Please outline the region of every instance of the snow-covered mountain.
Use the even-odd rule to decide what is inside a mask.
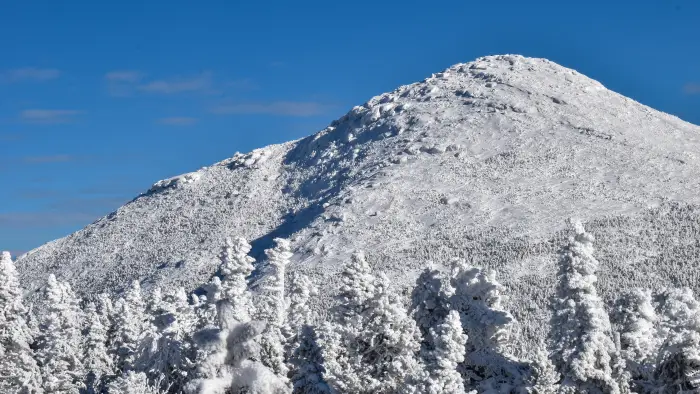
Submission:
[[[545,336],[548,299],[556,285],[557,251],[565,242],[567,217],[580,218],[597,238],[597,256],[601,263],[598,288],[609,300],[623,288],[683,285],[699,291],[700,177],[700,128],[655,110],[611,91],[592,79],[549,61],[510,55],[487,57],[451,67],[425,80],[370,99],[316,134],[300,140],[255,150],[185,175],[162,181],[123,207],[74,234],[31,251],[17,262],[23,284],[32,291],[39,289],[50,272],[71,283],[82,295],[120,289],[134,279],[161,286],[184,285],[190,290],[206,282],[217,271],[219,250],[227,236],[242,236],[251,240],[254,255],[260,256],[276,236],[291,239],[294,255],[290,270],[306,273],[322,289],[310,307],[324,311],[338,287],[338,272],[354,250],[364,250],[375,271],[384,273],[400,284],[409,284],[430,260],[446,268],[452,257],[465,257],[475,265],[494,269],[509,295],[508,308],[519,322],[524,339],[538,340]]]

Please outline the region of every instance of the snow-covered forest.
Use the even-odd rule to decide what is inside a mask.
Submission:
[[[596,290],[595,238],[578,222],[572,224],[572,237],[552,259],[559,259],[558,294],[551,300],[552,320],[540,322],[550,327],[549,340],[538,348],[525,348],[519,340],[514,317],[504,307],[504,290],[495,274],[455,259],[450,272],[443,272],[428,262],[407,298],[360,253],[355,253],[342,272],[342,287],[324,321],[306,306],[316,291],[308,278],[286,269],[292,255],[289,241],[279,238],[260,263],[265,275],[250,284],[256,261],[249,255],[251,248],[245,238],[229,239],[220,252],[220,268],[201,293],[189,294],[181,288],[142,290],[138,281],[115,297],[104,293],[89,299],[79,299],[68,284],[50,276],[43,292],[43,302],[35,308],[26,303],[11,254],[3,253],[0,262],[0,393],[118,393],[141,394],[170,393],[232,394],[411,393],[688,393],[700,390],[700,304],[689,289],[637,289],[619,295],[613,305],[606,305]]]

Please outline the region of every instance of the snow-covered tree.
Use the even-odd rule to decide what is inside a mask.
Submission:
[[[23,303],[22,292],[17,275],[16,269],[9,252],[1,252],[0,257],[0,392],[7,393],[33,394],[42,392],[41,373],[33,357],[30,345],[33,341],[32,335],[26,320],[27,310]]]
[[[620,355],[625,360],[626,368],[630,373],[633,379],[647,379],[652,375],[656,354],[660,345],[657,333],[658,320],[653,302],[651,290],[635,289],[619,298],[616,303],[615,312],[615,320],[620,332]]]
[[[131,371],[123,374],[109,384],[108,391],[111,394],[157,394],[161,393],[158,388],[150,384],[145,373]]]
[[[146,313],[146,303],[143,298],[142,290],[138,281],[133,281],[131,285],[125,292],[123,297],[117,300],[113,319],[115,328],[110,339],[110,352],[114,355],[116,372],[140,371],[144,367],[141,357],[153,344],[149,338],[153,335],[154,329]]]
[[[364,258],[361,254],[354,257],[343,273],[344,284],[341,295],[343,304],[338,310],[340,314],[338,323],[327,324],[322,330],[319,340],[322,350],[325,370],[323,378],[335,390],[341,392],[364,393],[405,393],[417,391],[425,379],[418,355],[421,341],[420,332],[414,320],[409,317],[401,301],[388,285],[388,280],[384,277],[374,279]]]
[[[593,255],[593,235],[586,232],[580,222],[574,223],[575,236],[562,251],[559,262],[560,266],[558,293],[551,325],[551,339],[554,360],[563,378],[562,389],[591,393],[619,393],[620,389],[613,368],[618,356],[612,336],[611,324],[602,299],[598,296],[595,284],[597,280],[596,274],[599,264]]]
[[[85,388],[84,381],[87,375],[82,360],[83,356],[81,331],[83,318],[78,299],[68,284],[59,282],[52,273],[48,279],[45,291],[45,304],[47,308],[45,317],[41,325],[41,335],[37,357],[42,374],[44,389],[46,393],[74,393]]]
[[[290,337],[299,332],[303,326],[310,323],[312,318],[312,311],[308,305],[310,298],[318,293],[316,286],[303,274],[296,272],[291,274],[291,278],[287,300],[287,308],[286,319],[283,330],[286,336]]]
[[[257,310],[257,319],[267,321],[266,331],[261,338],[261,362],[272,369],[278,376],[287,377],[288,370],[284,358],[285,353],[284,348],[285,341],[282,331],[286,320],[287,304],[285,297],[285,281],[286,269],[292,255],[290,242],[285,239],[275,238],[276,247],[264,251],[267,257],[267,267],[266,277],[262,285],[260,301]]]
[[[217,328],[207,327],[197,332],[194,339],[200,355],[197,371],[197,377],[187,385],[187,392],[204,394],[225,393],[239,393],[280,394],[290,392],[284,363],[280,327],[284,320],[284,303],[281,308],[272,302],[284,296],[284,268],[289,257],[284,250],[289,244],[283,241],[278,243],[278,253],[267,251],[274,273],[266,292],[263,306],[267,307],[262,313],[258,313],[250,301],[250,290],[242,287],[251,271],[249,265],[252,262],[244,257],[248,250],[244,242],[239,242],[238,247],[222,254],[222,265],[221,269],[224,279],[221,284],[220,298],[216,301],[218,321]],[[243,302],[235,302],[227,297],[242,295]],[[284,374],[274,369],[276,360],[281,364]],[[262,316],[267,320],[250,320],[250,316]],[[273,358],[275,351],[280,358]]]
[[[194,366],[195,355],[191,336],[196,325],[194,317],[194,312],[189,304],[184,289],[180,288],[164,295],[156,290],[152,294],[150,311],[152,322],[158,332],[156,336],[157,340],[154,353],[150,356],[148,374],[152,382],[159,382],[162,389],[169,388],[169,392],[180,392]]]
[[[430,333],[431,329],[437,328],[445,319],[449,311],[449,301],[450,289],[444,288],[449,285],[443,274],[431,263],[421,274],[418,278],[413,289],[411,298],[412,302],[411,308],[412,314],[417,323],[422,335],[423,341],[423,352],[429,354],[434,348],[433,337]]]
[[[290,356],[291,374],[291,381],[294,394],[331,394],[330,388],[323,378],[324,371],[322,351],[317,341],[317,336],[314,328],[309,325],[304,325],[300,330],[295,340],[295,345]]]
[[[232,304],[234,317],[236,315],[239,321],[248,321],[251,317],[254,309],[251,296],[248,290],[248,283],[247,279],[253,272],[255,259],[247,255],[251,249],[250,244],[243,238],[238,238],[234,241],[227,237],[225,246],[221,254],[221,263],[219,271],[223,278],[221,289],[223,296]]]
[[[692,290],[685,288],[666,290],[656,297],[659,303],[658,312],[659,323],[658,328],[658,335],[662,340],[656,356],[654,378],[651,384],[655,393],[688,393],[700,391],[700,303],[695,299]]]
[[[465,361],[459,367],[465,382],[469,385],[471,381],[478,382],[479,392],[506,391],[514,387],[521,386],[526,375],[527,364],[508,355],[508,348],[511,343],[511,332],[515,320],[503,305],[505,298],[502,285],[497,282],[494,271],[483,271],[468,264],[462,260],[454,260],[449,284],[452,294],[449,300],[451,307],[459,313],[464,331],[467,337]]]
[[[90,302],[85,306],[84,341],[84,353],[83,357],[85,369],[87,374],[86,383],[88,393],[93,393],[100,392],[103,384],[106,380],[114,374],[114,369],[112,357],[108,354],[107,348],[108,330],[103,324],[104,318],[94,302]]]
[[[427,382],[427,393],[434,394],[456,394],[465,393],[465,387],[463,379],[458,370],[458,365],[465,361],[465,356],[467,336],[464,334],[459,313],[453,310],[448,313],[443,322],[436,327],[430,330],[430,334],[433,339],[432,341],[434,348],[429,359],[430,364],[428,365],[429,375]]]
[[[207,329],[198,332],[195,339],[198,345],[209,356],[198,365],[198,373],[201,377],[190,382],[185,391],[189,393],[198,394],[252,393],[263,394],[286,394],[290,391],[284,379],[275,374],[272,370],[259,362],[261,352],[260,337],[265,330],[266,323],[261,321],[237,322],[233,319],[227,319],[231,326],[223,330]]]
[[[531,361],[530,375],[527,389],[527,393],[536,394],[556,394],[560,392],[559,382],[561,378],[554,365],[546,352],[540,350],[536,350],[534,356]]]

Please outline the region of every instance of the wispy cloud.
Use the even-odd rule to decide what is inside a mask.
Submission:
[[[307,117],[319,115],[324,113],[332,106],[316,102],[304,102],[282,101],[267,103],[243,103],[219,106],[211,109],[212,113],[224,115],[241,114],[258,114],[299,117]]]
[[[56,155],[34,156],[28,156],[21,158],[22,162],[29,164],[36,164],[55,163],[59,163],[68,162],[76,160],[76,157],[71,155],[67,155]]]
[[[4,134],[0,133],[0,141],[5,142],[11,142],[18,141],[22,139],[22,135],[18,134]]]
[[[42,82],[58,78],[61,74],[59,70],[55,69],[49,69],[30,67],[8,70],[4,72],[0,72],[0,82],[11,83],[27,81],[36,82]]]
[[[0,226],[5,226],[18,229],[37,228],[47,228],[57,226],[87,224],[95,220],[97,216],[93,213],[79,212],[57,212],[51,211],[47,212],[14,212],[0,213]]]
[[[700,83],[689,83],[684,86],[684,90],[686,94],[700,94]]]
[[[156,80],[138,86],[138,90],[149,93],[160,94],[174,94],[188,92],[210,92],[212,89],[212,72],[204,72],[198,75],[189,77],[178,77],[171,79]]]
[[[105,74],[105,79],[110,82],[115,83],[137,83],[143,78],[144,74],[138,71],[132,70],[120,70],[118,71],[112,71]]]
[[[37,109],[29,109],[21,112],[20,115],[20,119],[25,122],[31,123],[50,124],[54,124],[69,123],[75,120],[75,117],[83,113],[83,111],[75,110],[59,110]]]
[[[257,90],[261,87],[252,79],[248,78],[241,79],[230,81],[224,84],[227,87],[232,88],[236,90],[248,91],[253,90]]]
[[[191,117],[167,117],[165,118],[161,118],[157,120],[157,123],[165,125],[178,126],[184,126],[191,125],[197,122],[197,118]]]

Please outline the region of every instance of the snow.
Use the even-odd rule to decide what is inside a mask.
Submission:
[[[146,286],[184,286],[190,290],[209,280],[218,267],[217,255],[227,236],[251,239],[253,256],[260,257],[276,238],[289,238],[293,254],[287,273],[302,272],[320,289],[309,301],[309,307],[322,317],[341,285],[338,273],[354,251],[364,250],[374,271],[384,273],[398,286],[411,284],[431,259],[444,271],[453,257],[466,258],[470,263],[496,272],[508,300],[504,306],[520,322],[516,332],[524,341],[539,345],[547,333],[548,303],[556,288],[556,250],[565,243],[565,218],[578,216],[597,240],[598,293],[607,303],[620,291],[636,287],[689,286],[698,293],[698,256],[700,164],[700,128],[640,104],[611,91],[586,76],[543,59],[510,55],[483,57],[471,63],[455,65],[418,83],[404,86],[355,107],[324,130],[300,140],[240,154],[196,172],[164,180],[112,214],[71,235],[30,252],[17,262],[22,281],[32,298],[51,272],[85,296],[124,289],[134,279]]]

